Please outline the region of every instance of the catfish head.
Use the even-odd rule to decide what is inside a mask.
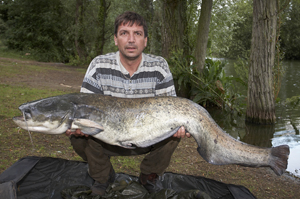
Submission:
[[[67,129],[69,129],[73,121],[73,117],[76,107],[68,98],[60,97],[51,97],[31,102],[23,104],[19,106],[19,110],[24,114],[22,116],[14,117],[13,120],[18,126],[26,130],[35,132],[39,132],[49,134],[60,134],[66,132]]]

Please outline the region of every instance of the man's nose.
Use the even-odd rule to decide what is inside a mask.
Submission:
[[[134,33],[130,33],[128,37],[130,38],[128,38],[129,42],[135,42],[135,37]]]

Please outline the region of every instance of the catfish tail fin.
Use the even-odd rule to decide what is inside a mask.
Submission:
[[[289,147],[288,145],[279,145],[281,146],[273,147],[271,150],[271,155],[270,166],[277,175],[279,176],[283,174],[287,167],[287,163],[290,152]]]

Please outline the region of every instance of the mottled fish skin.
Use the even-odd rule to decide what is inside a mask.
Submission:
[[[96,94],[77,93],[79,94],[70,94],[52,97],[23,104],[19,108],[25,117],[15,117],[14,120],[21,128],[33,131],[51,134],[60,134],[65,133],[68,128],[74,129],[79,128],[86,134],[91,135],[109,144],[120,146],[125,148],[146,147],[161,141],[171,136],[182,126],[191,134],[198,144],[198,152],[207,162],[218,165],[233,164],[255,167],[268,166],[272,168],[277,175],[281,175],[287,167],[287,161],[289,154],[289,147],[285,145],[272,148],[263,148],[247,144],[235,139],[223,131],[216,123],[205,109],[199,105],[185,98],[173,97],[157,97],[132,99],[124,98],[118,98]]]

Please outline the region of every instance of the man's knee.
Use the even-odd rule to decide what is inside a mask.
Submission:
[[[70,140],[72,146],[74,150],[83,160],[87,161],[87,157],[85,153],[85,150],[87,146],[87,138],[85,137],[76,137],[73,135],[71,135]]]

